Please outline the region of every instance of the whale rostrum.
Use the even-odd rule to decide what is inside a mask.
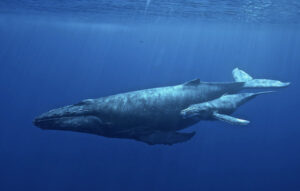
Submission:
[[[270,92],[252,93],[238,93],[243,90],[259,88],[281,88],[286,87],[290,84],[275,80],[261,79],[253,79],[249,74],[237,68],[232,71],[235,82],[202,82],[198,78],[178,85],[162,87],[141,90],[113,95],[96,99],[87,99],[75,104],[66,106],[48,111],[35,118],[33,123],[42,129],[51,130],[63,130],[81,132],[99,135],[112,138],[121,138],[132,139],[152,145],[157,144],[163,144],[170,145],[181,142],[185,142],[193,137],[196,132],[184,133],[179,131],[195,124],[202,120],[209,120],[216,119],[238,125],[245,125],[249,123],[247,120],[240,119],[230,116],[240,105],[260,94]]]

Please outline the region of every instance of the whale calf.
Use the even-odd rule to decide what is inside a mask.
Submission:
[[[237,68],[232,71],[235,82],[203,82],[199,79],[195,79],[178,85],[141,90],[113,95],[96,99],[87,99],[75,104],[51,110],[37,117],[33,120],[34,125],[42,129],[51,130],[63,130],[81,132],[99,135],[112,138],[123,138],[137,140],[151,145],[158,144],[163,144],[170,145],[181,142],[185,142],[193,137],[196,132],[187,133],[179,132],[179,130],[186,128],[199,122],[202,118],[184,117],[181,112],[193,105],[208,102],[220,98],[226,94],[236,94],[242,90],[254,88],[283,88],[290,84],[275,80],[261,79],[253,79],[249,74]]]
[[[227,122],[236,125],[246,125],[250,123],[248,120],[241,119],[230,116],[229,115],[233,113],[238,107],[257,96],[258,95],[274,92],[272,91],[265,91],[267,92],[249,93],[243,93],[227,95],[228,94],[221,96],[221,97],[214,100],[201,103],[192,105],[186,109],[182,110],[181,114],[183,118],[194,118],[198,120],[213,120],[215,119]]]

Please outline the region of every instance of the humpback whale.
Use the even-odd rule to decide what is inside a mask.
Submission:
[[[113,138],[123,138],[137,140],[151,145],[158,144],[163,144],[170,145],[181,142],[185,142],[193,137],[196,132],[186,133],[178,131],[186,128],[208,118],[200,115],[198,111],[202,110],[203,106],[197,104],[220,105],[216,107],[208,107],[203,116],[209,116],[213,110],[213,116],[218,119],[236,124],[233,119],[229,116],[236,107],[226,105],[234,104],[238,105],[249,98],[259,94],[237,94],[242,90],[254,88],[283,88],[290,84],[275,80],[261,79],[253,79],[249,74],[237,68],[232,71],[235,82],[203,82],[199,79],[195,79],[178,85],[154,88],[135,91],[113,95],[96,99],[87,99],[75,104],[51,110],[37,117],[33,120],[34,125],[42,129],[51,130],[64,130],[88,133]],[[190,117],[185,112],[192,108],[196,108]],[[242,121],[240,124],[247,123]]]
[[[221,97],[214,100],[202,103],[192,105],[186,109],[182,110],[181,114],[183,118],[195,118],[196,120],[200,119],[205,120],[213,120],[215,119],[227,122],[236,125],[246,125],[250,123],[250,121],[229,116],[231,114],[240,106],[258,95],[274,92],[272,91],[265,91],[267,92],[249,93],[243,93],[227,95],[228,94],[221,96]]]

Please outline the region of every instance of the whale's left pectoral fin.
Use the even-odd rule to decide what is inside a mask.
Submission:
[[[224,121],[231,124],[236,125],[246,125],[250,123],[251,122],[243,119],[236,118],[228,115],[222,114],[215,112],[214,111],[213,116],[214,118],[220,120],[220,121]]]
[[[171,145],[175,144],[176,143],[184,142],[192,138],[195,134],[195,132],[189,133],[181,133],[173,131],[169,132],[156,131],[150,134],[141,136],[136,139],[139,141],[141,141],[146,143],[150,145],[160,144]]]

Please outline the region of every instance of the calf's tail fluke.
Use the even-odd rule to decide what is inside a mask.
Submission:
[[[232,72],[234,80],[237,82],[244,82],[244,88],[281,88],[286,87],[291,83],[287,82],[282,82],[277,80],[263,79],[255,79],[248,74],[244,71],[239,69],[240,68],[235,68]]]

